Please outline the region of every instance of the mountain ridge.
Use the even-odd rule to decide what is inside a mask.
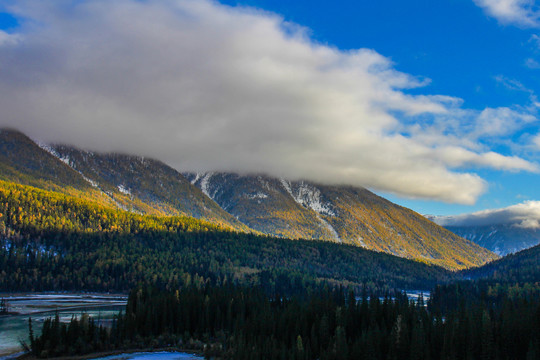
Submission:
[[[501,222],[489,221],[488,223],[474,224],[468,224],[451,216],[439,216],[427,215],[426,217],[431,220],[456,234],[481,246],[495,253],[500,256],[511,254],[540,244],[540,228],[528,226],[517,221],[511,221]]]
[[[469,267],[483,262],[470,254],[487,254],[490,260],[497,258],[477,245],[464,240],[447,230],[429,221],[419,214],[380,197],[366,189],[350,186],[340,186],[322,185],[307,181],[290,181],[265,175],[242,175],[219,172],[183,173],[187,178],[226,210],[255,230],[265,233],[292,238],[306,238],[328,240],[355,245],[370,249],[452,268]]]
[[[0,163],[3,179],[90,199],[97,199],[101,204],[143,214],[191,216],[223,225],[238,231],[253,231],[293,239],[324,240],[353,245],[445,267],[454,270],[479,265],[498,257],[490,252],[449,232],[409,209],[403,208],[360,187],[322,185],[307,181],[290,181],[265,175],[242,175],[231,173],[181,173],[159,161],[132,155],[106,154],[78,149],[73,146],[38,144],[19,132],[3,130],[0,134],[0,147],[3,151]],[[24,145],[16,152],[15,142]]]

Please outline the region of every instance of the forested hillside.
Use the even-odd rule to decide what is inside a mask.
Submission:
[[[249,228],[224,211],[198,189],[192,185],[180,174],[171,168],[157,161],[139,157],[115,154],[109,155],[101,155],[60,146],[39,145],[23,134],[15,130],[1,129],[0,134],[0,180],[35,186],[42,189],[56,191],[99,203],[110,208],[127,210],[138,213],[154,215],[182,215],[205,219],[237,230],[250,231]],[[73,161],[85,158],[84,161]]]
[[[14,130],[0,129],[0,180],[8,181],[38,187],[43,189],[56,191],[75,196],[92,200],[106,206],[115,207],[115,199],[95,188],[77,172],[55,157],[43,150],[33,141],[23,134]]]
[[[317,241],[289,240],[232,231],[211,223],[187,217],[167,217],[147,216],[106,208],[94,203],[57,193],[0,181],[0,231],[2,235],[0,249],[0,288],[7,290],[29,290],[33,291],[54,290],[128,290],[140,282],[146,282],[169,288],[189,284],[217,284],[231,282],[260,285],[270,290],[280,286],[284,290],[291,290],[324,281],[359,287],[364,285],[373,290],[400,288],[415,288],[426,289],[437,283],[452,279],[454,275],[444,269],[353,246]]]
[[[138,156],[115,154],[102,154],[86,151],[63,145],[54,145],[46,148],[53,154],[61,159],[83,175],[107,194],[114,194],[123,209],[147,214],[164,215],[181,215],[193,217],[233,227],[238,230],[249,231],[249,228],[225,211],[193,185],[181,174],[172,168],[159,161]]]
[[[540,283],[540,244],[529,249],[523,250],[517,253],[508,255],[496,261],[487,264],[481,267],[466,270],[461,273],[466,277],[475,279],[482,278],[489,278],[497,281],[514,283],[517,282],[525,282]]]
[[[414,211],[397,205],[363,188],[348,186],[328,186],[305,181],[289,181],[262,175],[241,175],[230,173],[185,173],[186,177],[223,208],[250,227],[261,232],[292,238],[320,239],[349,244],[442,266],[449,269],[461,269],[473,266],[478,266],[497,258],[495,254],[442,228]]]
[[[0,179],[59,192],[95,202],[112,209],[120,209],[146,215],[187,216],[209,221],[227,228],[247,232],[255,232],[287,238],[313,240],[323,240],[352,245],[444,267],[453,270],[481,265],[496,258],[496,255],[477,245],[461,238],[410,210],[396,205],[362,188],[346,186],[327,186],[304,181],[289,181],[262,175],[241,175],[229,173],[180,173],[162,162],[137,156],[117,154],[105,154],[77,149],[71,146],[38,144],[16,130],[0,130]]]

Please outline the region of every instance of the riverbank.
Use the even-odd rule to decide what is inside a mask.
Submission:
[[[20,340],[29,343],[28,334],[28,318],[31,317],[34,333],[40,334],[42,326],[46,318],[54,317],[58,313],[60,320],[67,323],[74,316],[78,317],[84,314],[94,318],[98,323],[106,325],[111,322],[115,315],[124,310],[127,302],[127,294],[95,293],[72,293],[68,292],[26,293],[16,292],[18,293],[1,293],[0,298],[5,299],[9,306],[9,311],[17,314],[4,315],[0,316],[0,360],[11,359],[17,354],[21,354]]]
[[[145,349],[141,349],[121,350],[101,352],[75,356],[68,356],[48,358],[48,360],[114,360],[114,357],[119,356],[126,360],[129,359],[129,355],[135,355],[139,354],[144,355],[152,354],[159,355],[164,355],[169,354],[172,356],[177,356],[173,359],[179,359],[178,355],[179,356],[185,355],[186,357],[181,357],[180,359],[193,360],[200,360],[204,359],[202,351],[200,351],[189,349],[183,349],[174,347],[176,348]],[[30,354],[22,354],[14,359],[21,360],[37,360],[40,359]],[[160,359],[164,360],[167,357],[161,356]],[[124,357],[128,355],[128,358]],[[132,359],[138,359],[138,357]]]

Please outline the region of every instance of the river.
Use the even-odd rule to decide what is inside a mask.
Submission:
[[[14,354],[22,351],[20,344],[21,340],[28,343],[28,318],[31,317],[34,333],[39,335],[44,320],[49,317],[54,317],[57,310],[61,320],[68,323],[73,316],[79,316],[84,313],[103,323],[110,322],[119,311],[124,309],[127,301],[127,296],[122,294],[83,294],[71,293],[67,294],[59,293],[8,294],[4,293],[0,297],[6,300],[9,306],[9,311],[17,314],[0,316],[0,360],[11,358]]]

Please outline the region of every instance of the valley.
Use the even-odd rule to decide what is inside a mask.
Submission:
[[[0,135],[0,165],[7,169],[0,174],[0,179],[54,191],[96,202],[104,206],[141,214],[164,216],[188,216],[211,222],[235,231],[250,232],[292,239],[321,240],[347,244],[440,266],[453,270],[479,265],[497,258],[495,254],[427,220],[419,214],[390,202],[365,189],[346,186],[327,186],[305,181],[290,181],[263,175],[242,175],[231,173],[181,173],[158,161],[135,156],[90,152],[63,145],[39,145],[21,133],[11,130],[1,130]],[[46,175],[53,168],[55,175]]]
[[[453,354],[441,344],[450,342],[475,348],[474,353],[479,354],[477,338],[482,329],[469,328],[470,342],[454,336],[460,323],[479,316],[478,309],[489,307],[503,316],[515,316],[497,303],[536,296],[540,279],[538,246],[502,258],[456,235],[415,212],[392,203],[363,188],[287,180],[264,175],[243,175],[231,173],[181,173],[158,161],[130,155],[100,154],[66,146],[37,144],[19,132],[1,130],[0,135],[0,233],[0,288],[4,291],[27,292],[25,296],[8,298],[18,315],[5,315],[1,324],[10,335],[2,346],[5,352],[19,351],[17,342],[26,335],[28,316],[32,317],[36,337],[30,343],[36,357],[145,349],[180,348],[223,358],[269,358],[294,353],[297,358],[311,358],[313,353],[330,358],[344,353],[348,358],[368,353],[377,341],[383,346],[372,355],[387,357],[398,350],[412,354],[418,346],[429,346],[435,354]],[[287,323],[291,311],[302,313],[305,329],[289,325],[290,331],[272,329],[271,333],[284,335],[261,343],[261,334],[245,332],[247,324],[264,323],[269,313]],[[386,343],[401,318],[407,318],[408,344]],[[373,317],[370,321],[393,331],[383,334],[360,324],[378,311],[385,312],[385,319]],[[128,355],[135,358],[192,356],[168,352]],[[344,323],[340,314],[345,306],[358,323]],[[517,324],[493,321],[483,323],[488,330]],[[438,316],[466,316],[460,320],[438,323]],[[469,303],[468,296],[474,300],[459,314],[454,313],[456,303]],[[515,306],[533,315],[535,308],[518,301]],[[484,297],[498,294],[496,305],[482,304]],[[484,350],[495,354],[503,337],[494,339],[493,346]],[[327,318],[310,322],[312,308]],[[240,304],[232,313],[226,304],[232,299]],[[519,354],[520,358],[536,352],[534,346]],[[124,297],[104,295],[110,293],[130,294],[126,305]],[[96,292],[102,295],[70,295],[81,291]],[[529,338],[532,324],[527,324],[522,336]],[[151,319],[179,319],[175,324]],[[85,320],[70,319],[85,312]],[[254,351],[244,352],[246,341]],[[404,292],[414,289],[413,299]],[[57,295],[38,295],[51,290]],[[329,341],[318,340],[321,332]],[[296,338],[296,345],[291,347],[290,338]]]

